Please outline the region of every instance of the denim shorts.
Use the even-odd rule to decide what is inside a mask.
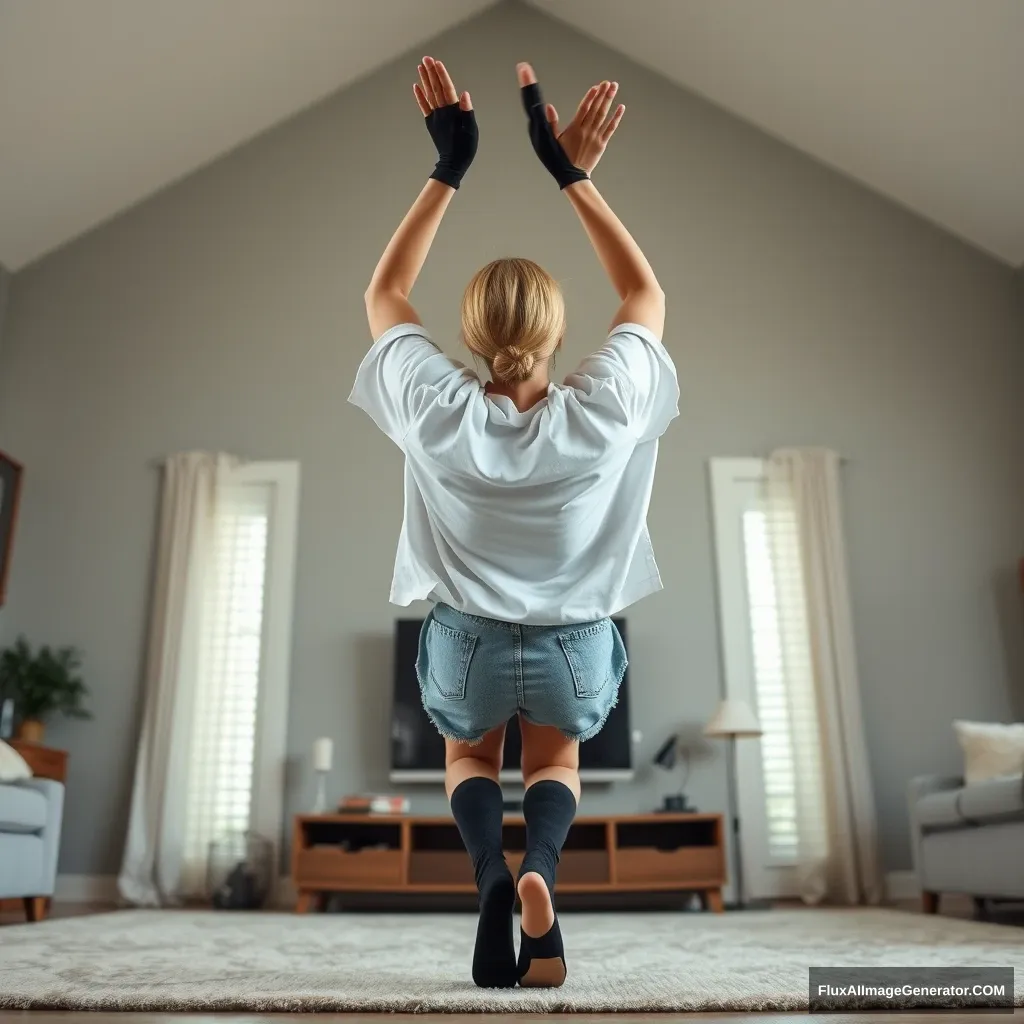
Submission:
[[[624,644],[613,622],[608,618],[586,623],[562,626],[522,625],[465,614],[439,602],[424,621],[420,636],[417,669],[423,705],[433,724],[444,737],[472,744],[518,713],[533,724],[555,727],[570,740],[584,741],[598,734],[615,703],[627,663]]]

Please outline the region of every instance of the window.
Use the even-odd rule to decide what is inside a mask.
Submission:
[[[714,459],[711,468],[723,662],[727,695],[747,700],[756,710],[764,733],[759,741],[738,744],[738,780],[745,880],[753,896],[765,898],[797,895],[796,865],[798,853],[823,840],[825,810],[820,786],[820,746],[799,535],[791,496],[775,488],[769,496],[763,463],[758,459]]]
[[[189,896],[204,893],[209,843],[230,833],[255,830],[278,845],[281,831],[288,649],[290,640],[298,474],[295,464],[253,463],[234,469],[218,482],[208,563],[202,579],[195,702],[192,711],[192,746],[186,792],[182,890]]]

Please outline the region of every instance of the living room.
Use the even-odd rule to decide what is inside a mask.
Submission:
[[[874,3],[611,0],[156,3],[0,3],[0,157],[0,1010],[187,1012],[800,1012],[813,1009],[810,969],[953,971],[1024,967],[1024,507],[1024,128],[1024,8],[1014,0]],[[607,338],[616,297],[562,193],[531,147],[516,65],[529,60],[564,124],[592,83],[615,83],[626,110],[592,178],[657,273],[668,313],[663,343],[679,374],[678,418],[661,436],[647,519],[661,592],[609,612],[629,662],[599,733],[578,745],[582,797],[559,860],[556,894],[568,972],[561,988],[474,986],[475,878],[445,792],[445,743],[421,705],[418,642],[431,602],[388,602],[410,487],[402,451],[347,399],[373,340],[365,298],[379,258],[438,158],[412,89],[428,54],[473,98],[480,147],[446,214],[412,297],[425,328],[451,358],[474,364],[460,338],[459,300],[477,269],[500,256],[535,258],[562,287],[568,325],[552,378],[560,381]],[[513,718],[504,744],[502,841],[513,872],[526,849],[520,729]],[[890,1005],[861,1000],[832,1007],[873,1012]]]

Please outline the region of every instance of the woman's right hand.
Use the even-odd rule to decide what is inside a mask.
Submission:
[[[621,121],[626,107],[620,103],[609,117],[611,106],[618,89],[618,83],[606,81],[591,87],[583,97],[572,120],[564,130],[559,131],[558,114],[553,104],[543,104],[533,67],[527,63],[516,65],[520,88],[528,91],[523,94],[531,120],[531,139],[539,157],[562,187],[591,174],[601,158],[611,137]],[[541,116],[549,129],[543,132],[539,123]],[[584,173],[572,176],[572,168]]]

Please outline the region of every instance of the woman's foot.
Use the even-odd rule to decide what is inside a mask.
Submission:
[[[472,969],[473,981],[479,987],[514,987],[519,977],[513,939],[513,914],[516,890],[511,874],[502,864],[503,870],[497,868],[482,879],[479,894],[479,917]]]
[[[550,893],[543,877],[536,872],[527,872],[520,877],[517,887],[522,906],[522,919],[521,942],[518,964],[519,984],[524,987],[559,987],[564,983],[566,975],[563,944]]]

